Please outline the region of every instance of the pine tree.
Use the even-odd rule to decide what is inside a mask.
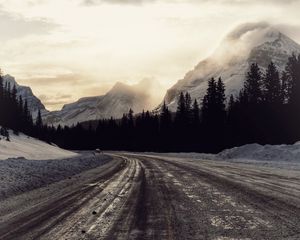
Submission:
[[[248,99],[247,101],[251,104],[258,104],[262,100],[261,81],[261,71],[257,64],[255,63],[253,63],[250,68],[249,72],[247,74],[246,79],[244,85],[244,93],[243,91],[244,96]]]
[[[39,108],[37,117],[36,122],[36,126],[39,130],[40,129],[43,127],[43,120],[42,122],[41,112]]]
[[[281,77],[281,102],[286,103],[288,102],[290,93],[288,81],[288,75],[285,70],[284,72],[283,70]]]
[[[185,98],[183,92],[181,92],[179,96],[178,102],[177,103],[177,107],[176,116],[177,120],[182,120],[184,118],[186,111],[186,103]]]
[[[161,131],[168,131],[169,127],[170,129],[171,123],[171,114],[167,106],[166,105],[165,100],[164,102],[161,110],[160,119],[160,127]]]
[[[299,104],[300,100],[300,93],[299,95],[300,89],[300,55],[297,57],[296,55],[292,55],[288,60],[288,62],[286,66],[286,72],[288,76],[288,84],[289,94],[288,99],[289,97],[289,103],[295,105]]]
[[[213,122],[214,120],[216,112],[217,100],[217,86],[216,82],[214,78],[213,78],[208,82],[208,86],[206,94],[203,99],[202,103],[202,107],[201,111],[202,111],[203,120],[204,124],[208,124]]]
[[[263,99],[266,103],[271,104],[278,104],[282,103],[282,99],[281,84],[278,70],[273,62],[272,61],[269,65],[263,78]]]
[[[130,107],[130,109],[128,113],[128,126],[129,128],[133,128],[134,126],[134,119],[133,115],[134,113],[132,109]]]
[[[192,111],[192,117],[193,125],[194,127],[198,127],[200,123],[200,110],[197,100],[195,99],[193,104]]]
[[[231,94],[229,98],[228,108],[228,112],[231,112],[233,109],[235,105],[235,102],[233,94]]]
[[[225,86],[221,78],[220,77],[217,83],[216,91],[217,97],[216,95],[217,106],[220,112],[220,117],[224,119],[226,114],[225,107],[226,109],[225,100],[226,102],[225,90]]]
[[[185,109],[187,113],[190,113],[191,111],[192,104],[192,100],[190,94],[187,92],[186,91],[185,98]]]

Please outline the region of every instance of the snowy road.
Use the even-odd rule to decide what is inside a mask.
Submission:
[[[230,163],[218,161],[202,161],[154,156],[127,154],[112,155],[114,159],[104,165],[60,182],[9,199],[0,203],[0,239],[181,239],[294,239],[300,239],[300,173],[296,171],[282,171],[261,167],[254,167],[244,164]]]

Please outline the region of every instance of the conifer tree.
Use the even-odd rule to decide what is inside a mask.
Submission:
[[[129,128],[133,128],[134,126],[134,119],[133,115],[134,113],[132,109],[130,107],[130,109],[128,113],[128,126]]]
[[[170,128],[171,124],[171,114],[167,106],[166,105],[165,101],[164,100],[163,105],[161,110],[160,119],[160,125],[161,131],[166,131]]]
[[[278,70],[273,62],[272,61],[269,65],[263,78],[263,99],[266,103],[271,104],[278,104],[282,103],[282,92],[280,79]]]
[[[290,93],[288,81],[288,75],[286,71],[283,71],[281,77],[281,102],[283,103],[287,103],[289,99],[288,100]]]
[[[244,91],[243,93],[247,100],[250,104],[258,104],[262,99],[261,80],[261,71],[259,67],[256,63],[253,63],[250,68],[249,72],[247,74],[246,79],[244,85]]]
[[[192,116],[193,126],[195,127],[199,127],[200,121],[200,110],[197,100],[195,99],[193,104],[192,111]]]
[[[300,93],[299,95],[300,89],[300,55],[297,57],[294,53],[288,60],[288,62],[286,66],[286,72],[288,76],[288,80],[289,98],[289,103],[296,105],[300,103]]]

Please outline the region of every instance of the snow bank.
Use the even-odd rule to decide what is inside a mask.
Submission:
[[[293,145],[268,145],[250,144],[225,150],[218,154],[217,153],[217,157],[223,159],[243,159],[263,161],[268,161],[291,162],[300,162],[300,142],[298,142]]]
[[[15,195],[59,181],[65,179],[82,172],[102,165],[111,159],[110,157],[100,154],[95,155],[91,152],[85,152],[69,159],[43,160],[12,159],[9,159],[0,161],[0,200]]]
[[[22,134],[16,135],[11,131],[9,131],[9,135],[10,141],[6,141],[4,136],[0,136],[0,200],[15,195],[65,179],[79,173],[99,166],[105,164],[111,158],[100,154],[95,155],[93,152],[81,152],[81,154],[76,153],[62,149],[54,145],[51,145],[37,139]]]
[[[12,131],[9,131],[10,137],[10,141],[6,141],[1,135],[0,146],[0,160],[11,158],[24,158],[32,160],[60,159],[64,158],[68,158],[77,156],[79,154],[69,151],[65,150],[53,145],[51,145],[39,140],[25,135],[21,133],[18,135],[13,134]]]

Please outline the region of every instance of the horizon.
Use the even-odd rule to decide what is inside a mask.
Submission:
[[[206,1],[145,1],[141,2],[135,1],[72,1],[40,1],[0,1],[2,22],[5,27],[1,41],[5,49],[2,53],[3,62],[1,67],[5,73],[13,76],[19,84],[30,86],[35,94],[49,110],[59,110],[65,104],[71,103],[83,97],[98,96],[105,94],[118,82],[133,85],[146,80],[152,84],[151,92],[153,107],[161,102],[167,90],[179,80],[201,60],[208,56],[217,48],[224,37],[233,29],[240,24],[252,22],[267,22],[275,26],[298,43],[300,42],[300,27],[297,21],[297,6],[300,6],[300,1],[289,1],[289,5],[274,0],[267,1],[265,5],[261,6],[258,1],[217,1],[213,3]],[[19,31],[10,30],[15,27],[19,27]],[[63,13],[68,10],[67,18]]]

